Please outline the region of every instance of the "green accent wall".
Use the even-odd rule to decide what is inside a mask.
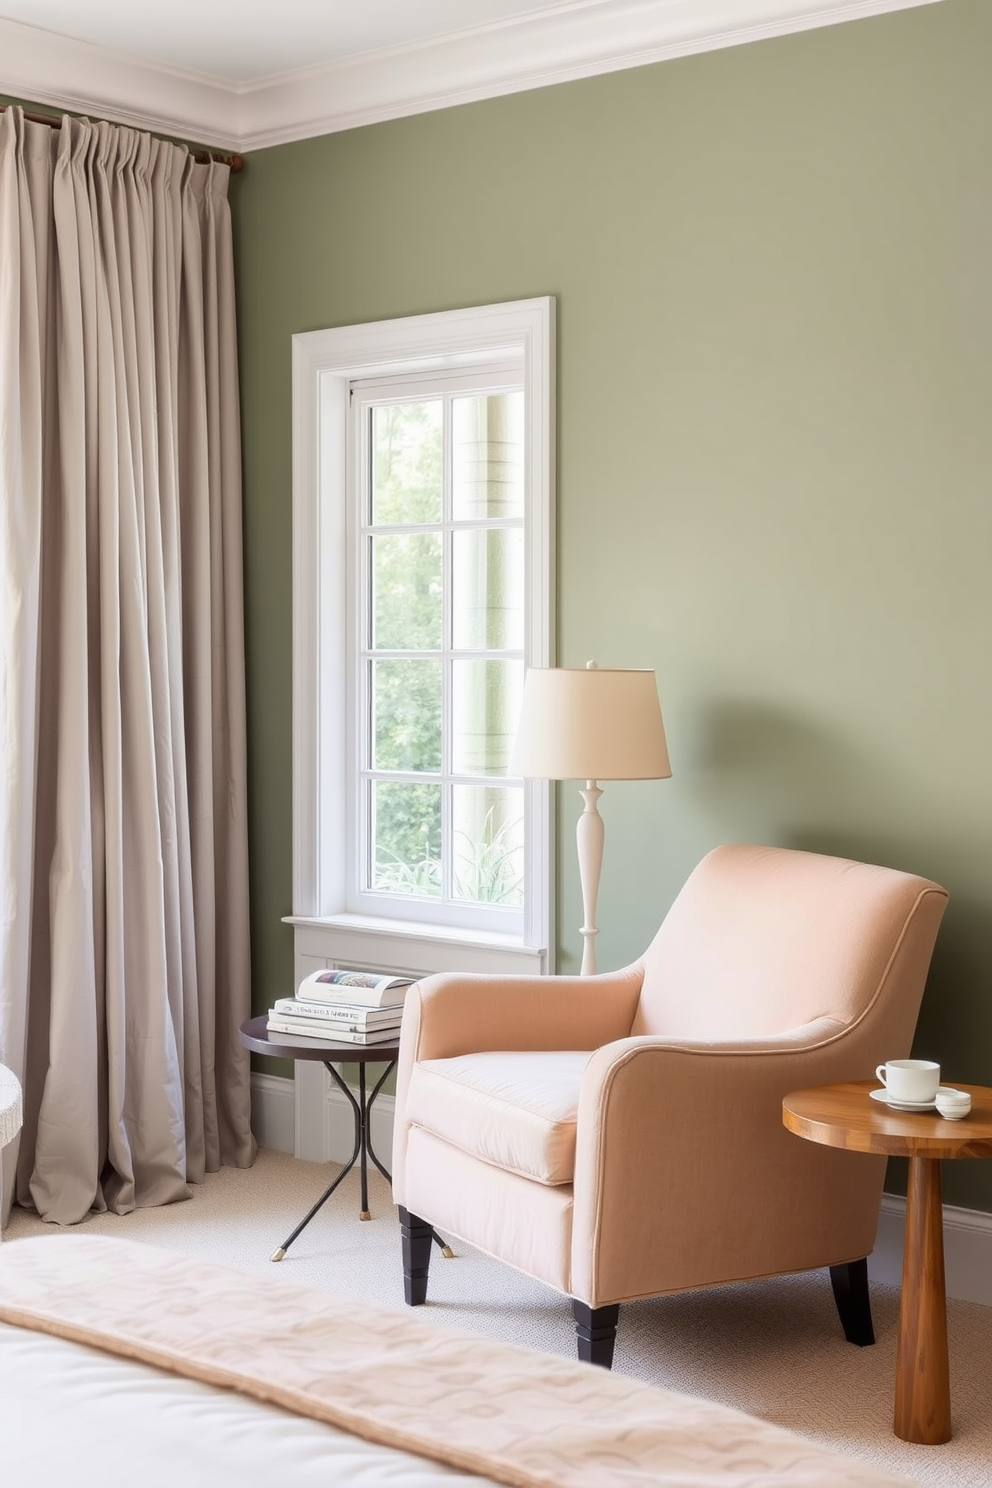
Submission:
[[[291,334],[316,328],[551,293],[558,302],[558,614],[560,663],[656,667],[674,770],[671,781],[607,785],[599,964],[616,968],[640,953],[698,857],[720,841],[749,840],[837,853],[919,872],[945,883],[951,894],[921,1018],[916,1050],[942,1061],[949,1079],[992,1083],[992,21],[987,0],[942,3],[395,121],[253,153],[233,184],[243,377],[254,1007],[259,1012],[292,984],[291,886]],[[573,835],[579,794],[560,786],[560,970],[578,969],[580,912]],[[992,1211],[992,1167],[946,1164],[946,1198]]]

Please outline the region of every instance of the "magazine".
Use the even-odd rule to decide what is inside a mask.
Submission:
[[[416,980],[408,976],[359,971],[325,969],[310,974],[301,981],[296,994],[298,1000],[311,1003],[348,1004],[375,1008],[402,1003],[408,988]]]
[[[372,1045],[382,1043],[396,1044],[399,1037],[399,1025],[384,1028],[356,1029],[321,1024],[315,1020],[307,1020],[270,1013],[268,1017],[267,1026],[271,1042],[291,1041],[303,1038],[310,1038],[332,1044]]]
[[[287,1015],[318,1022],[331,1026],[338,1025],[370,1028],[383,1025],[394,1026],[400,1022],[403,1004],[395,1003],[376,1008],[362,1005],[314,1002],[293,998],[278,998],[270,1011],[281,1017]]]

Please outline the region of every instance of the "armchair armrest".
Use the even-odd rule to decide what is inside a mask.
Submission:
[[[641,967],[633,966],[618,972],[594,977],[549,977],[440,974],[423,980],[409,989],[403,1019],[402,1042],[414,1060],[453,1057],[464,1053],[503,1050],[592,1050],[628,1037],[641,987]]]
[[[573,1294],[594,1305],[729,1279],[829,1264],[869,1253],[872,1245],[884,1164],[858,1166],[845,1154],[822,1150],[825,1162],[787,1132],[781,1121],[781,1101],[790,1090],[868,1075],[875,1051],[852,1027],[825,1017],[780,1036],[724,1043],[633,1036],[596,1051],[585,1068],[579,1101],[574,1185]]]
[[[641,988],[641,967],[633,966],[616,973],[593,977],[547,977],[438,974],[411,986],[405,999],[396,1082],[393,1149],[393,1192],[396,1203],[405,1204],[405,1157],[409,1126],[406,1115],[410,1077],[416,1062],[475,1052],[539,1050],[590,1050],[628,1037]]]
[[[638,1120],[650,1122],[654,1106],[666,1107],[694,1096],[700,1077],[709,1083],[716,1074],[715,1098],[719,1101],[732,1095],[738,1073],[748,1090],[756,1070],[753,1062],[767,1056],[775,1061],[769,1068],[781,1076],[783,1061],[830,1047],[850,1028],[831,1017],[822,1017],[780,1034],[735,1040],[673,1039],[663,1036],[641,1035],[623,1038],[596,1049],[584,1072],[579,1107],[579,1126],[599,1122],[608,1109],[612,1120],[629,1103]],[[664,1070],[663,1082],[656,1078]]]

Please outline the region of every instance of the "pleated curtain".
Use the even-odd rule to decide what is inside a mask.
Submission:
[[[250,1011],[240,453],[235,315],[227,166],[196,164],[185,149],[127,129],[65,118],[59,130],[27,121],[13,106],[0,116],[0,492],[2,777],[0,796],[0,1059],[22,1080],[25,1123],[18,1143],[4,1152],[4,1213],[12,1198],[58,1223],[174,1201],[221,1164],[250,1165],[249,1066],[236,1029]]]

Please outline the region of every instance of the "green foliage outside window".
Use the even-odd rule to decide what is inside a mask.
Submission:
[[[372,705],[370,762],[374,771],[441,774],[442,764],[443,541],[444,401],[430,400],[375,406],[372,413],[370,566],[372,654],[369,678]],[[455,786],[447,799],[451,814],[453,897],[464,901],[518,906],[523,902],[520,788]],[[432,897],[442,894],[442,786],[432,782],[376,780],[371,801],[372,887],[378,891]],[[454,549],[456,569],[455,632],[473,637],[469,645],[506,646],[522,603],[522,541],[518,527],[460,530]],[[473,773],[504,775],[512,718],[522,676],[522,662],[459,662],[459,686],[453,700],[456,757],[474,760]],[[505,396],[456,400],[473,406],[459,416],[458,427],[481,426],[473,444],[462,441],[455,471],[477,470],[476,481],[486,500],[472,515],[486,520],[497,500],[505,511],[515,446],[490,442],[485,430],[506,421]],[[480,685],[466,691],[467,667],[476,668]],[[382,531],[383,526],[420,530]]]

